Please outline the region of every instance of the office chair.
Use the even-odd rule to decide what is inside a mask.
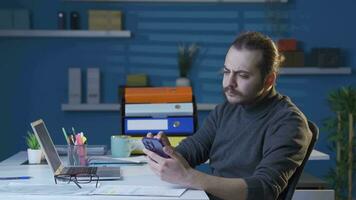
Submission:
[[[305,157],[303,160],[301,165],[297,168],[295,172],[289,180],[288,183],[287,187],[284,190],[279,196],[278,199],[281,200],[291,200],[295,191],[296,186],[303,171],[305,165],[308,160],[311,153],[318,138],[319,134],[319,130],[316,124],[310,121],[308,121],[308,126],[312,133],[312,138]]]

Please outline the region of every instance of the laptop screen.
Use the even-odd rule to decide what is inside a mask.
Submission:
[[[46,159],[53,171],[54,172],[60,167],[61,163],[61,161],[53,143],[51,138],[45,125],[43,121],[41,120],[38,121],[33,123],[32,126],[35,133],[36,134],[43,151],[44,151],[46,158]]]

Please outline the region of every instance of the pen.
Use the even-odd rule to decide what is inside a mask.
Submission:
[[[72,136],[70,138],[72,142],[73,145],[75,145],[75,143],[73,135],[69,135]]]
[[[67,144],[70,145],[70,142],[66,132],[64,128],[65,127],[62,127],[62,131],[66,140]]]
[[[0,180],[22,180],[29,179],[32,177],[30,176],[19,176],[17,177],[0,177]]]
[[[77,135],[76,134],[74,127],[72,127],[72,131],[73,135]]]

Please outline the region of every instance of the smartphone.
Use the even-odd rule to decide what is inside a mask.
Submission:
[[[144,137],[142,140],[142,142],[146,149],[150,150],[150,151],[154,152],[162,157],[167,158],[171,158],[166,153],[165,154],[163,150],[164,144],[159,139],[155,138],[150,138]]]

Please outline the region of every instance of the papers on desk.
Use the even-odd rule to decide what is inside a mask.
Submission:
[[[107,195],[128,196],[152,196],[171,197],[180,197],[186,190],[186,188],[182,188],[165,186],[148,186],[128,185],[103,185],[99,188],[98,188],[89,194],[96,195]]]
[[[30,183],[32,184],[24,183],[10,182],[9,184],[1,186],[0,188],[0,192],[1,194],[8,193],[6,194],[27,195],[81,195],[87,195],[96,189],[94,184],[82,184],[82,189],[78,188],[75,184],[69,184],[65,183],[57,184],[36,184]]]
[[[97,165],[116,164],[142,164],[147,163],[147,157],[145,156],[123,157],[125,158],[114,158],[110,156],[90,156],[88,159],[89,166],[90,165]]]
[[[130,196],[146,196],[169,197],[180,197],[186,190],[186,188],[175,187],[169,186],[151,186],[129,185],[102,185],[95,189],[95,184],[82,184],[82,189],[78,188],[76,185],[72,184],[63,183],[59,184],[36,184],[20,183],[12,182],[6,185],[1,185],[0,190],[0,194],[31,195],[52,195],[56,196],[61,195],[91,195]]]

